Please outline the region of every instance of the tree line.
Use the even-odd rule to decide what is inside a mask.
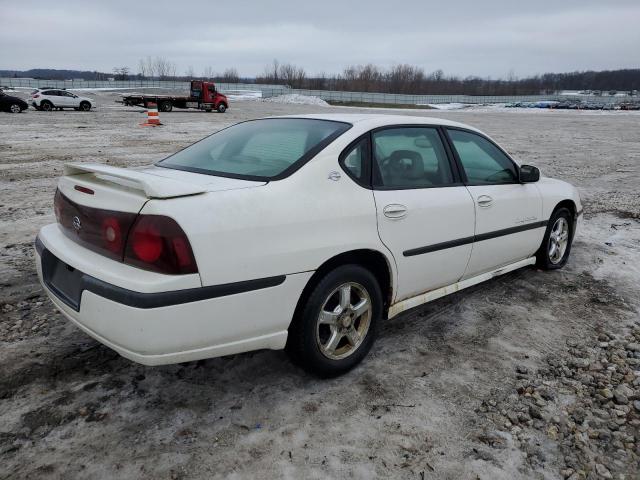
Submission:
[[[340,74],[307,76],[303,68],[276,61],[264,68],[263,74],[254,79],[258,83],[270,83],[288,85],[294,88],[347,91],[356,91],[405,94],[455,94],[478,95],[529,95],[567,90],[629,91],[640,90],[640,69],[624,69],[608,71],[588,71],[565,73],[547,73],[519,79],[512,74],[505,79],[495,79],[473,76],[461,77],[453,75],[446,75],[441,69],[426,73],[421,67],[407,64],[399,64],[386,69],[373,64],[347,66]]]
[[[640,89],[640,69],[626,69],[599,71],[579,71],[567,73],[549,73],[521,78],[511,74],[505,79],[482,78],[477,76],[463,77],[445,74],[442,70],[427,72],[419,66],[403,64],[385,68],[372,64],[350,65],[337,74],[324,74],[308,75],[303,67],[275,60],[266,66],[261,74],[253,78],[242,78],[236,68],[227,68],[221,71],[207,65],[199,74],[191,65],[180,75],[176,63],[162,57],[147,57],[139,61],[137,73],[132,73],[129,67],[115,67],[112,73],[67,70],[35,69],[24,72],[0,70],[0,76],[29,76],[33,78],[59,79],[82,78],[86,80],[105,80],[112,78],[119,80],[171,80],[182,81],[197,79],[229,83],[263,83],[285,85],[295,88],[318,90],[356,91],[407,94],[519,95],[528,95],[566,90],[632,91]]]

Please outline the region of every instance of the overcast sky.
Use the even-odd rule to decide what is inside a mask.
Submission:
[[[44,1],[0,0],[0,69],[59,68],[110,71],[117,66],[128,66],[135,74],[140,59],[149,55],[165,57],[177,65],[180,74],[192,66],[198,75],[209,65],[218,72],[234,66],[242,76],[259,75],[274,58],[304,67],[308,74],[341,72],[346,65],[372,63],[384,66],[402,63],[420,65],[427,73],[441,68],[446,74],[506,77],[511,72],[520,77],[536,73],[640,67],[640,0],[535,0],[527,2],[500,0],[426,0],[349,1],[345,0],[213,1]]]

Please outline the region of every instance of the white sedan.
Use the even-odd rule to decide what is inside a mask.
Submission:
[[[404,116],[335,114],[269,118],[248,121],[226,128],[149,167],[125,169],[96,164],[67,164],[54,199],[57,223],[43,227],[36,238],[37,268],[42,284],[54,304],[83,331],[130,359],[148,365],[175,363],[261,349],[286,349],[299,365],[322,376],[338,375],[360,362],[372,347],[379,322],[431,300],[528,265],[554,270],[565,265],[582,211],[578,190],[566,182],[542,177],[536,167],[517,164],[498,144],[473,127],[440,119]]]

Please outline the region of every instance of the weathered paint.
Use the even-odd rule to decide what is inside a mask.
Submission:
[[[450,285],[426,292],[422,294],[403,300],[392,305],[389,310],[388,315],[389,319],[407,310],[456,292],[509,272],[516,270],[525,266],[535,264],[535,256],[530,258],[516,262],[482,274],[455,283]]]

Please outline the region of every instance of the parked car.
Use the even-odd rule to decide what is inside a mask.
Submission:
[[[0,110],[13,113],[19,113],[24,110],[28,109],[28,104],[23,100],[17,97],[8,95],[2,90],[0,90]]]
[[[73,93],[63,89],[37,89],[32,92],[32,105],[38,110],[50,111],[54,109],[62,110],[66,108],[72,108],[76,110],[87,111],[91,110],[93,104],[91,99],[79,96]]]
[[[127,169],[98,164],[67,164],[55,195],[56,223],[41,228],[35,241],[37,272],[50,299],[79,328],[129,359],[148,365],[176,363],[254,350],[286,348],[296,362],[323,377],[339,374],[358,364],[372,347],[380,322],[429,301],[528,265],[551,270],[565,266],[583,209],[576,188],[563,181],[542,177],[537,167],[517,164],[499,145],[474,127],[441,119],[405,116],[329,114],[251,120],[226,128],[149,167]]]

